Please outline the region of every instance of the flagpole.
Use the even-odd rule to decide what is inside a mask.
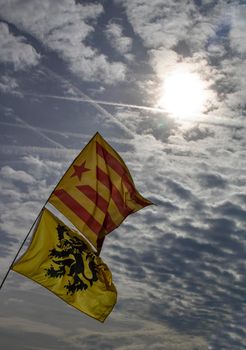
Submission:
[[[39,213],[29,230],[26,236],[17,252],[15,256],[6,273],[2,281],[0,287],[0,291],[3,286],[3,285],[9,274],[13,265],[17,258],[20,252],[27,240],[27,239],[29,236],[41,214],[46,204],[42,207],[42,208]]]

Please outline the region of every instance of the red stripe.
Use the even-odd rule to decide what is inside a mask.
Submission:
[[[112,200],[113,200],[122,216],[125,217],[134,211],[128,207],[124,202],[122,198],[122,196],[119,190],[115,187],[111,181],[109,176],[105,173],[98,167],[97,168],[97,179],[110,190]]]
[[[97,142],[96,144],[96,148],[97,154],[101,156],[105,161],[119,176],[123,176],[124,173],[126,173],[125,165],[124,167],[120,161],[119,161],[112,155],[101,145]]]
[[[85,222],[88,227],[89,227],[97,236],[101,229],[101,226],[87,210],[83,207],[72,197],[65,190],[61,189],[59,190],[55,190],[54,193],[61,201],[64,204],[76,215]]]
[[[96,145],[97,154],[101,156],[110,167],[121,177],[122,177],[122,181],[126,187],[129,193],[131,198],[138,204],[144,207],[149,204],[148,202],[141,199],[137,196],[137,192],[133,183],[129,176],[125,166],[116,158],[112,155],[101,145],[97,142]]]
[[[105,213],[105,218],[102,226],[105,230],[108,233],[115,229],[117,226],[113,221],[111,217],[107,211],[108,207],[108,202],[97,192],[91,187],[87,185],[76,186],[83,193],[100,209]]]
[[[133,193],[131,196],[132,199],[138,204],[143,207],[145,207],[151,204],[149,201],[143,200],[138,197],[137,198],[137,193]]]
[[[133,212],[124,202],[122,198],[121,194],[117,188],[113,185],[112,186],[112,191],[111,193],[112,199],[116,205],[119,211],[123,217],[125,217],[131,213]]]
[[[124,184],[129,192],[131,197],[135,202],[143,207],[144,207],[150,204],[147,200],[139,198],[138,195],[138,193],[135,188],[132,182],[129,181],[129,178],[127,174],[124,174],[122,178],[122,180]]]
[[[105,216],[105,217],[104,221],[103,226],[105,229],[106,233],[108,233],[112,231],[119,226],[115,224],[112,219],[108,212],[107,212]]]
[[[110,180],[109,176],[103,171],[98,167],[97,168],[97,180],[101,182],[104,186],[108,188],[111,193],[112,190],[112,182]]]
[[[96,191],[91,187],[87,185],[80,185],[82,186],[77,186],[78,190],[85,194],[95,205],[105,213],[107,212],[108,206],[108,202]]]

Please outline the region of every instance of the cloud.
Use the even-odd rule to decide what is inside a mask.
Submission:
[[[200,182],[201,182],[201,185],[207,188],[212,188],[217,187],[222,188],[226,188],[227,182],[225,178],[223,178],[223,176],[218,173],[217,174],[209,173],[208,172],[203,174],[198,174],[197,177],[198,177]]]
[[[24,332],[28,334],[28,341],[25,342],[27,346],[33,349],[46,349],[46,347],[42,347],[41,337],[46,336],[49,340],[49,344],[52,344],[53,348],[58,346],[62,349],[66,349],[68,345],[70,349],[77,349],[84,345],[89,350],[99,346],[102,348],[121,350],[132,350],[137,348],[141,349],[147,345],[150,349],[156,350],[158,349],[169,350],[178,348],[182,350],[195,349],[204,350],[208,348],[206,342],[202,337],[182,335],[178,333],[166,326],[153,323],[149,321],[140,321],[137,326],[133,318],[126,323],[117,321],[111,322],[109,326],[105,325],[104,329],[93,331],[85,323],[85,321],[74,314],[76,321],[76,327],[72,327],[68,324],[70,319],[69,315],[64,315],[67,319],[65,323],[67,327],[66,333],[59,323],[55,325],[51,325],[47,323],[39,321],[26,319],[23,317],[5,317],[6,322],[1,322],[1,329],[6,332],[10,329],[14,329],[15,336],[11,343],[14,345],[17,343],[22,344],[21,339],[21,333]],[[78,328],[81,323],[82,328]]]
[[[239,57],[234,57],[230,60],[226,59],[222,62],[222,70],[221,74],[223,75],[220,88],[222,96],[224,95],[226,107],[230,110],[232,115],[239,119],[242,118],[242,114],[244,113],[245,106],[245,102],[244,98],[246,91],[246,64],[244,59]]]
[[[162,47],[158,49],[153,49],[149,51],[150,57],[150,62],[153,68],[157,74],[160,78],[165,76],[169,72],[176,68],[179,58],[178,54],[175,51]]]
[[[246,44],[244,39],[244,35],[246,28],[245,18],[246,14],[246,6],[245,4],[240,6],[235,7],[232,11],[231,26],[230,35],[229,33],[231,47],[234,50],[239,54],[241,55],[245,55],[246,53]]]
[[[0,173],[2,177],[9,180],[18,181],[23,182],[21,183],[31,184],[35,182],[35,179],[30,175],[21,170],[17,171],[8,166],[5,166],[1,168]]]
[[[140,2],[138,0],[122,2],[126,8],[128,18],[133,27],[135,33],[139,35],[143,40],[144,45],[149,48],[154,48],[163,47],[170,48],[177,44],[179,39],[183,38],[191,22],[190,14],[194,7],[192,3],[185,2],[179,3],[179,6],[174,6],[172,1],[166,1],[165,4],[160,0],[156,0],[151,2],[145,1]]]
[[[36,302],[35,311],[44,314],[44,307],[50,308],[55,312],[68,312],[67,317],[59,317],[54,320],[57,330],[66,328],[66,333],[62,339],[69,348],[85,346],[89,349],[95,347],[95,343],[108,348],[130,350],[147,346],[153,349],[208,349],[208,343],[215,347],[235,339],[235,350],[242,341],[241,327],[245,314],[241,309],[243,298],[243,269],[244,253],[238,238],[244,234],[239,224],[244,213],[242,196],[234,196],[228,203],[228,196],[236,192],[240,194],[245,183],[243,176],[237,173],[236,165],[240,158],[236,152],[232,158],[218,146],[225,135],[215,130],[217,137],[201,139],[187,142],[181,133],[172,138],[172,144],[158,140],[151,134],[137,136],[129,142],[133,148],[122,155],[130,169],[137,186],[145,196],[149,197],[158,204],[128,218],[125,223],[108,237],[103,253],[103,257],[112,270],[119,294],[119,301],[106,326],[110,331],[99,329],[81,316],[57,303],[37,287],[37,291],[22,304],[24,309],[31,302]],[[27,219],[27,213],[37,213],[40,200],[45,200],[50,185],[55,183],[61,170],[67,168],[62,159],[69,161],[70,152],[61,149],[53,151],[43,150],[39,157],[27,156],[22,160],[23,171],[37,180],[24,191],[20,183],[10,179],[8,190],[15,184],[15,188],[21,197],[13,204],[10,199],[5,205],[2,218],[8,237],[20,237],[23,226],[28,227],[31,217]],[[132,128],[137,127],[138,114],[126,123]],[[31,336],[29,346],[38,345],[39,336]],[[58,346],[56,336],[47,335],[54,348]],[[16,331],[15,339],[19,340],[21,328],[13,321]],[[75,323],[81,325],[79,329],[73,329],[71,333],[68,326]],[[12,288],[16,288],[15,277],[11,277]],[[8,173],[19,174],[14,166]],[[17,244],[13,240],[9,256]],[[41,331],[45,334],[47,327],[40,325]],[[173,149],[172,153],[165,152],[167,147]],[[34,321],[33,335],[37,325]],[[125,319],[125,325],[118,323]],[[31,288],[25,287],[26,294]],[[40,303],[34,301],[38,296]],[[208,334],[215,335],[212,340]],[[18,280],[17,286],[23,283]],[[14,153],[18,158],[20,153]]]
[[[30,226],[41,208],[41,202],[44,204],[51,190],[50,185],[54,187],[54,183],[51,184],[40,178],[41,174],[40,167],[39,170],[39,177],[33,166],[31,169],[31,166],[27,156],[26,163],[26,171],[22,170],[17,170],[9,166],[3,166],[0,171],[1,177],[0,183],[2,190],[2,194],[3,200],[1,204],[1,223],[0,227],[3,234],[7,233],[12,237],[20,239],[26,231],[22,228]],[[48,163],[50,168],[46,167],[45,174],[49,174],[52,162]]]
[[[91,52],[87,57],[83,57],[79,60],[77,56],[73,58],[69,59],[71,64],[71,68],[74,73],[78,73],[82,76],[84,80],[92,80],[101,81],[107,84],[115,84],[116,82],[125,80],[126,72],[126,66],[119,62],[109,62],[106,57],[107,56],[100,54],[99,56],[95,51],[91,51]],[[83,48],[80,49],[84,52]]]
[[[223,2],[192,2],[185,1],[176,5],[172,0],[164,3],[157,0],[152,2],[144,1],[118,1],[125,9],[127,17],[136,35],[140,37],[149,59],[149,63],[159,81],[154,86],[155,94],[159,95],[158,85],[172,69],[178,69],[183,66],[190,71],[198,73],[206,83],[208,99],[206,107],[207,113],[212,115],[216,110],[216,115],[223,115],[229,119],[233,116],[237,118],[242,114],[245,107],[245,63],[244,57],[245,49],[243,37],[245,30],[245,23],[244,19],[245,5],[241,4],[234,4],[228,5]]]
[[[186,141],[195,141],[207,138],[208,137],[212,137],[214,136],[214,132],[210,129],[212,128],[205,127],[195,126],[185,131],[183,135]]]
[[[30,45],[35,39],[46,48],[45,54],[56,53],[77,75],[77,83],[71,83],[51,71],[51,65],[36,73],[35,87],[32,75],[29,81],[23,81],[19,86],[33,87],[35,99],[26,96],[17,103],[14,96],[0,109],[11,132],[11,142],[4,136],[8,143],[1,146],[2,167],[0,184],[2,194],[0,255],[3,274],[30,226],[59,179],[96,127],[100,129],[105,137],[120,153],[130,170],[139,191],[156,204],[126,218],[122,225],[108,236],[102,252],[103,258],[111,268],[118,291],[118,302],[107,323],[100,325],[73,310],[40,287],[14,274],[10,275],[2,292],[3,312],[8,322],[1,321],[1,339],[5,347],[26,348],[93,349],[97,347],[120,350],[151,349],[230,349],[241,350],[245,348],[245,252],[244,248],[246,204],[245,189],[245,129],[243,124],[245,87],[244,46],[240,39],[244,30],[239,1],[235,5],[236,11],[229,14],[231,6],[222,1],[197,1],[178,4],[172,1],[115,1],[110,10],[110,16],[119,4],[125,9],[123,25],[115,24],[115,19],[108,24],[108,12],[104,18],[105,3],[74,2],[69,0],[57,4],[50,1],[32,2],[2,1],[3,15],[19,29]],[[210,107],[202,118],[194,122],[178,123],[168,118],[164,113],[106,104],[108,99],[141,104],[140,99],[153,103],[158,87],[169,71],[181,66],[200,73],[212,95]],[[125,52],[134,52],[141,60],[128,63],[136,68],[132,73],[131,80],[100,91],[106,111],[94,103],[88,108],[89,97],[76,87],[83,83],[81,79],[100,79],[114,83],[115,70],[119,69],[120,82],[126,72],[121,63],[110,59],[95,48],[98,28],[107,28],[115,54],[124,58]],[[46,99],[39,94],[40,83],[54,98]],[[71,100],[62,97],[65,89],[69,94],[87,101]],[[3,85],[14,86],[15,82],[6,76],[1,81]],[[133,83],[140,70],[144,71],[143,82]],[[132,95],[132,91],[142,84],[143,88],[138,96]],[[131,33],[131,40],[119,44],[122,37],[128,38],[125,33]],[[17,113],[34,130],[15,117]],[[98,88],[102,83],[85,85]],[[112,68],[109,62],[121,64]],[[55,148],[60,144],[71,148]],[[43,321],[37,321],[37,314]]]
[[[243,208],[242,206],[236,204],[229,201],[225,201],[225,202],[220,204],[216,207],[216,211],[220,212],[224,217],[231,217],[237,219],[238,219],[243,222],[244,221],[246,221],[246,212]]]
[[[0,91],[1,91],[5,93],[12,93],[12,92],[17,90],[18,88],[18,84],[15,78],[13,78],[7,75],[3,75],[0,79]]]
[[[31,321],[27,319],[21,318],[15,317],[17,318],[4,318],[4,322],[2,322],[2,326],[6,327],[8,330],[10,327],[14,327],[17,331],[18,328],[18,331],[27,331],[30,333],[39,333],[48,335],[53,336],[61,336],[62,334],[62,330],[56,327],[50,327],[50,325],[41,322],[37,322]]]
[[[113,48],[126,58],[131,60],[135,57],[134,56],[130,54],[132,47],[132,38],[131,38],[127,36],[123,35],[123,29],[119,24],[111,22],[107,26],[105,32],[109,42]]]
[[[125,79],[126,71],[126,67],[123,63],[110,61],[104,54],[100,53],[86,42],[93,34],[98,17],[102,14],[103,8],[101,4],[82,4],[73,0],[63,0],[58,3],[48,0],[41,1],[36,0],[31,3],[27,1],[12,0],[8,2],[1,1],[1,13],[4,18],[17,26],[20,30],[28,32],[35,38],[39,40],[43,45],[56,52],[64,61],[68,63],[70,69],[73,73],[78,74],[85,80],[103,81],[107,84],[112,84]]]
[[[0,23],[0,42],[1,50],[0,63],[9,64],[13,66],[15,70],[24,70],[30,67],[34,66],[38,64],[40,60],[40,56],[35,50],[32,46],[27,43],[24,37],[20,36],[16,36],[12,34],[9,30],[8,25],[4,23]],[[16,88],[16,84],[13,85],[13,79],[11,88]],[[7,83],[6,78],[1,80],[4,82]]]

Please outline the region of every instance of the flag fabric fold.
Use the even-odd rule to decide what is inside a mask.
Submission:
[[[13,264],[12,270],[25,276],[45,287],[69,304],[88,315],[102,322],[103,322],[112,310],[117,300],[117,292],[112,280],[112,276],[110,270],[102,260],[91,248],[78,232],[72,230],[67,226],[47,209],[43,209],[36,227],[30,244],[24,255]],[[80,170],[75,169],[75,176],[80,175]]]
[[[49,198],[49,202],[67,218],[89,241],[99,253],[105,236],[119,226],[126,217],[152,203],[146,199],[138,192],[128,169],[124,162],[117,152],[105,141],[99,133],[96,133],[89,143],[85,147],[77,157],[62,178]]]

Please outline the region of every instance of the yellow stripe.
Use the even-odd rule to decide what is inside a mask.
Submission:
[[[97,247],[97,237],[95,233],[87,226],[85,222],[81,219],[63,204],[59,199],[54,196],[52,196],[49,202],[57,209],[66,217],[67,217],[80,232],[85,235],[85,236],[92,244],[96,249]]]
[[[116,225],[119,225],[124,219],[111,197],[110,190],[104,186],[101,182],[97,181],[97,175],[96,170],[98,166],[103,171],[109,176],[112,183],[119,191],[124,202],[134,213],[143,207],[130,198],[130,194],[122,181],[122,179],[104,160],[96,151],[96,142],[98,142],[103,148],[120,162],[128,175],[130,180],[135,187],[129,171],[125,163],[115,150],[97,133],[92,140],[83,150],[66,172],[62,180],[56,188],[57,189],[63,189],[71,196],[82,206],[86,209],[89,214],[101,225],[103,224],[105,217],[105,213],[100,210],[88,197],[78,190],[76,186],[86,185],[91,187],[96,191],[109,203],[108,208],[108,212],[111,218]],[[96,248],[97,244],[97,237],[93,231],[87,226],[85,222],[64,205],[56,196],[52,195],[49,201],[69,219],[90,241]],[[77,176],[73,176],[74,172],[74,165],[79,166],[85,162],[85,168],[91,169],[82,174],[80,180]],[[136,191],[136,195],[144,199],[140,194]]]
[[[124,161],[121,157],[106,141],[99,135],[97,142],[103,147],[113,156],[118,160],[125,169],[127,173],[128,174],[131,181],[133,184],[133,180],[130,172],[127,166]]]
[[[102,158],[100,157],[98,157],[98,166],[106,173],[107,173],[110,178],[110,179],[114,186],[118,189],[122,196],[122,197],[124,201],[124,194],[128,191],[124,184],[123,184],[121,176],[118,175],[113,169],[106,165],[106,164]]]

